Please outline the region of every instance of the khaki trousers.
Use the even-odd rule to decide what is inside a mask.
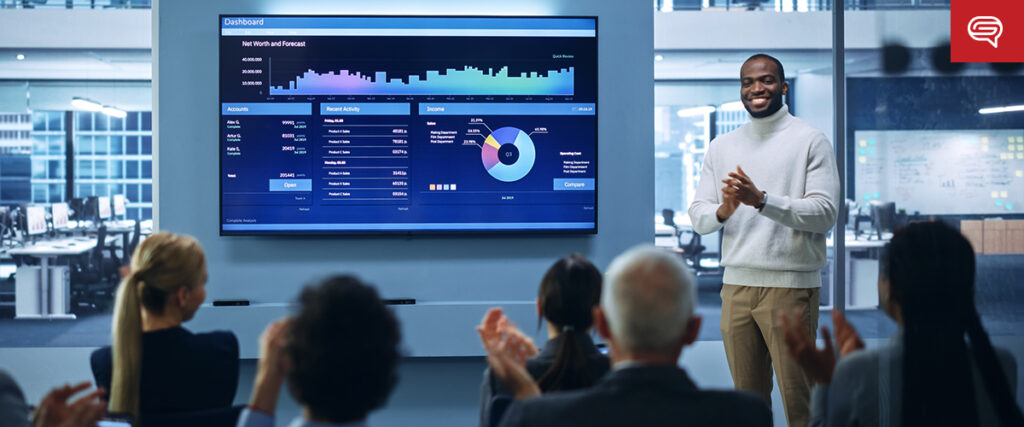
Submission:
[[[741,286],[725,284],[721,290],[722,304],[721,329],[728,363],[736,389],[750,391],[762,396],[771,408],[772,374],[773,365],[778,382],[788,423],[792,427],[805,427],[809,421],[810,382],[796,362],[790,355],[786,346],[779,316],[783,310],[792,313],[795,308],[803,308],[802,322],[813,339],[817,328],[820,288],[788,288]]]

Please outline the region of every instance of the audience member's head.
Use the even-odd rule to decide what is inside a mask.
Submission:
[[[605,285],[596,321],[599,332],[608,340],[614,361],[643,358],[650,362],[675,363],[683,347],[696,340],[701,318],[694,315],[696,292],[694,278],[678,256],[650,246],[643,246],[629,250],[618,257],[612,262],[605,275]]]
[[[203,251],[198,242],[192,237],[167,233],[157,233],[145,239],[135,250],[132,256],[130,274],[122,280],[117,292],[112,328],[113,336],[113,370],[110,394],[110,408],[112,412],[132,414],[138,418],[139,389],[142,333],[146,322],[157,327],[177,326],[191,318],[206,297],[205,284],[207,277],[206,263]]]
[[[381,300],[376,290],[352,276],[336,276],[327,279],[318,285],[306,287],[299,296],[299,310],[289,328],[289,335],[285,350],[288,361],[287,379],[292,396],[306,409],[313,420],[345,423],[363,419],[373,410],[385,404],[391,391],[397,382],[397,364],[399,357],[400,332],[397,319]]]
[[[977,423],[977,409],[965,335],[971,340],[970,349],[981,370],[985,386],[996,403],[996,409],[1004,423],[1021,415],[1013,400],[988,337],[982,326],[974,304],[975,258],[971,245],[958,231],[940,222],[912,223],[896,232],[881,260],[879,286],[883,309],[904,326],[905,353],[903,367],[903,415],[906,425],[972,425]],[[935,411],[943,407],[957,407],[958,411]]]
[[[574,254],[557,261],[548,269],[541,282],[537,301],[539,314],[548,321],[554,329],[562,335],[554,361],[548,370],[538,380],[539,385],[543,391],[569,390],[590,386],[596,381],[589,369],[582,344],[575,337],[579,334],[586,334],[593,324],[593,311],[600,301],[602,278],[600,271],[582,255]]]

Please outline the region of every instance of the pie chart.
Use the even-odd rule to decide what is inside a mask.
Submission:
[[[503,182],[513,182],[521,179],[527,175],[531,170],[536,158],[535,148],[532,140],[524,131],[514,127],[502,127],[493,131],[485,140],[481,154],[483,165],[491,176]]]

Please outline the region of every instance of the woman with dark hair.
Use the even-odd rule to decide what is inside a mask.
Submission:
[[[826,348],[819,351],[812,340],[783,314],[787,345],[816,386],[812,393],[812,425],[847,426],[903,425],[940,426],[1023,426],[1024,418],[1014,400],[1016,367],[1010,352],[993,348],[974,305],[975,259],[970,243],[956,230],[940,222],[919,222],[897,231],[880,262],[879,291],[881,307],[901,327],[888,347],[862,351],[864,346],[853,329],[837,310],[833,314],[841,360],[837,365],[827,328],[821,328]]]
[[[292,397],[301,408],[301,414],[288,425],[292,427],[366,427],[369,414],[386,403],[398,380],[398,365],[401,355],[401,337],[400,324],[392,311],[384,304],[375,288],[352,275],[339,275],[326,278],[318,284],[305,287],[298,298],[297,312],[294,316],[273,322],[266,328],[260,339],[260,354],[249,404],[239,417],[236,427],[273,427],[280,391],[285,383]]]
[[[537,305],[538,316],[546,321],[549,339],[540,352],[532,345],[532,341],[516,328],[498,308],[491,309],[485,316],[482,324],[477,329],[485,343],[506,334],[517,335],[524,344],[523,355],[531,356],[526,362],[526,369],[538,383],[543,392],[579,389],[591,386],[609,370],[610,364],[609,359],[598,351],[589,334],[593,321],[593,309],[600,301],[602,281],[601,272],[583,256],[574,254],[557,261],[549,268],[542,279],[538,292]],[[489,416],[487,410],[493,396],[510,393],[507,387],[498,380],[488,368],[485,372],[482,387],[481,414],[481,426],[486,426]]]

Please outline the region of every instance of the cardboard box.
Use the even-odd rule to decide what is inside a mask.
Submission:
[[[1007,235],[1007,221],[1001,220],[983,220],[984,242],[984,254],[1006,254],[1010,253],[1008,245],[1010,240]]]
[[[965,236],[972,246],[976,254],[984,253],[984,234],[983,225],[981,220],[962,220],[960,224],[961,229],[961,233]]]
[[[1015,254],[1024,254],[1024,220],[1012,220],[1010,221],[1005,221],[1007,225],[1008,253]]]

